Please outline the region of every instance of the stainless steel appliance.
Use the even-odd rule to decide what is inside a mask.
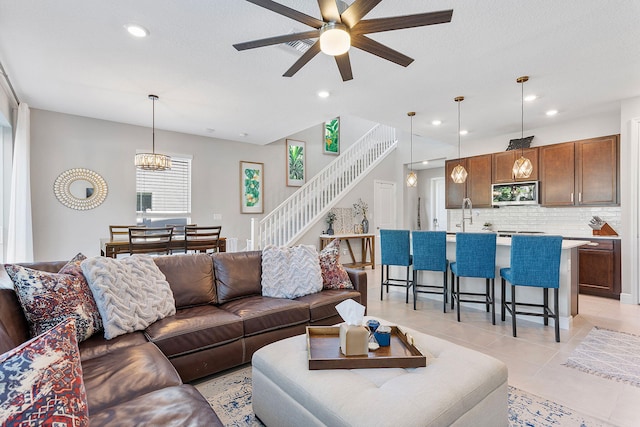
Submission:
[[[528,181],[526,182],[520,182],[504,184],[492,184],[492,205],[495,206],[522,205],[539,205],[539,181]]]

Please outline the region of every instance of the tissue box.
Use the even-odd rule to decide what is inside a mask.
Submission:
[[[340,325],[340,331],[339,335],[340,339],[340,349],[343,354],[347,356],[353,356],[368,355],[368,347],[369,331],[363,326],[355,326],[344,323]]]

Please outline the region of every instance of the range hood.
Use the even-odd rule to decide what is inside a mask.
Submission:
[[[539,185],[538,181],[529,181],[527,182],[521,182],[502,184],[492,184],[492,206],[526,205],[539,205],[538,196],[538,191]]]

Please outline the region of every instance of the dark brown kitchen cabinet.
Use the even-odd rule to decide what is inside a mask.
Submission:
[[[548,207],[569,206],[592,206],[615,205],[619,203],[618,177],[619,177],[618,163],[619,135],[608,136],[578,141],[539,147],[540,162],[541,204]]]
[[[524,155],[522,150],[511,150],[492,154],[492,182],[496,184],[501,183],[508,183],[520,181],[534,181],[539,179],[538,148],[536,147],[524,149]],[[514,163],[522,154],[531,161],[533,166],[533,172],[529,178],[515,179],[512,172]]]
[[[619,171],[618,166],[619,150],[618,135],[613,135],[576,142],[576,175],[577,205],[615,205],[619,203],[619,196],[618,181]]]
[[[451,174],[454,168],[459,164],[466,168],[467,168],[466,159],[457,159],[455,160],[450,160],[445,162],[445,207],[448,209],[457,209],[461,208],[463,198],[466,197],[466,182],[461,184],[454,183],[451,178]]]
[[[620,252],[621,242],[617,239],[593,239],[590,244],[579,248],[579,289],[580,293],[616,299],[620,299],[621,285],[621,261]]]
[[[484,155],[452,160],[445,162],[445,179],[446,199],[445,201],[447,209],[457,209],[461,208],[463,198],[466,197],[470,198],[474,207],[491,207],[491,203],[492,155],[488,154]],[[466,182],[462,184],[457,184],[452,181],[451,176],[452,170],[459,164],[464,166],[468,173]]]

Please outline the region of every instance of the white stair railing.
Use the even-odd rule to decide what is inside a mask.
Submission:
[[[359,182],[396,147],[397,142],[394,128],[378,124],[352,145],[264,218],[260,222],[256,248],[263,248],[269,244],[280,246],[290,246],[318,221],[326,215],[329,210]]]

